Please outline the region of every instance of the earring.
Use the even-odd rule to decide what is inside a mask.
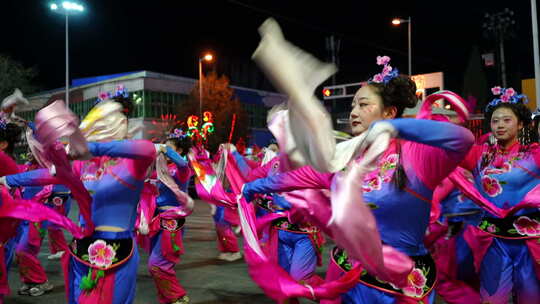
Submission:
[[[530,144],[531,143],[530,136],[530,132],[528,132],[527,127],[522,127],[518,132],[518,139],[519,143],[523,146],[526,146]]]
[[[491,133],[489,136],[488,141],[490,146],[493,146],[497,144],[497,140],[493,134]]]

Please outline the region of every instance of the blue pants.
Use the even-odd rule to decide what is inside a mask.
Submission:
[[[483,301],[490,301],[490,303],[507,303],[509,298],[512,294],[515,296],[514,303],[540,303],[540,282],[536,275],[534,267],[535,262],[531,256],[528,248],[523,240],[514,240],[495,238],[485,255],[481,265],[480,272],[481,296]]]
[[[278,249],[279,261],[279,265],[291,275],[297,281],[305,280],[312,276],[315,271],[317,263],[317,256],[313,245],[308,235],[307,234],[290,232],[281,230],[278,230],[279,236]]]
[[[9,240],[4,246],[5,250],[5,260],[6,270],[9,275],[9,270],[14,257],[17,245],[19,242],[24,232],[23,225],[25,222],[27,227],[29,222],[25,221],[21,221],[17,228],[17,235],[10,239]]]
[[[462,281],[469,282],[473,282],[478,280],[478,276],[475,271],[473,255],[472,250],[468,244],[463,237],[463,233],[462,232],[455,236],[456,240],[455,239],[456,253],[457,279]]]

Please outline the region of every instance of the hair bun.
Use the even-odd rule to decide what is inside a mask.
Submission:
[[[400,75],[392,79],[387,83],[385,87],[384,94],[392,100],[395,105],[400,105],[404,108],[412,108],[416,106],[418,100],[416,94],[416,90],[417,90],[415,82],[409,77],[405,75]]]
[[[12,154],[14,149],[15,143],[19,141],[22,132],[22,128],[17,125],[13,123],[7,123],[4,128],[0,128],[0,141],[5,141],[9,144],[5,151],[9,154]]]
[[[17,141],[20,137],[21,131],[22,133],[22,128],[17,125],[13,123],[8,123],[5,130],[6,140],[11,141]]]

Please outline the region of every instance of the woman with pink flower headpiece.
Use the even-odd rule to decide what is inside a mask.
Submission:
[[[507,303],[512,295],[514,303],[540,303],[540,219],[539,205],[540,153],[540,146],[532,141],[531,112],[526,106],[527,98],[511,88],[493,87],[492,92],[496,97],[486,107],[486,119],[490,124],[492,134],[497,141],[493,144],[475,145],[461,166],[473,172],[475,189],[480,195],[485,213],[477,225],[468,226],[464,234],[465,239],[473,249],[475,267],[480,277],[480,292],[482,303]]]
[[[352,101],[349,119],[354,138],[336,145],[331,135],[329,116],[313,95],[313,89],[336,70],[323,64],[285,40],[275,21],[269,19],[260,29],[263,38],[254,56],[276,86],[290,96],[288,118],[291,128],[286,143],[280,144],[283,154],[287,154],[291,164],[297,164],[298,169],[245,184],[242,193],[248,201],[257,193],[287,192],[304,189],[331,189],[332,218],[325,228],[347,223],[352,227],[358,227],[371,235],[359,234],[343,225],[333,236],[337,243],[347,246],[347,250],[337,247],[332,250],[327,280],[343,277],[359,267],[363,269],[353,288],[331,301],[323,299],[320,303],[434,303],[435,265],[423,243],[430,216],[431,200],[435,188],[463,159],[473,142],[473,136],[467,129],[453,124],[423,119],[400,119],[405,108],[414,107],[417,101],[415,84],[408,76],[400,75],[395,67],[390,66],[388,57],[377,57],[377,63],[383,66],[383,70],[357,91]],[[381,257],[391,251],[397,256],[408,256],[410,267],[400,271],[388,256]],[[440,92],[441,98],[454,101],[466,113],[463,100],[453,92]],[[370,251],[377,256],[377,262],[362,253]],[[369,206],[370,210],[360,212],[356,204]],[[354,221],[369,221],[368,228]],[[291,138],[296,145],[288,145]],[[354,148],[357,142],[360,148]]]

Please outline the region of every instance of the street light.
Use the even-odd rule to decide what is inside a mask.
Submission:
[[[206,53],[203,57],[199,58],[199,84],[200,102],[199,117],[203,118],[202,117],[202,101],[203,97],[202,90],[202,62],[203,60],[209,62],[211,62],[213,59],[213,55],[209,53]]]
[[[73,14],[82,13],[84,9],[83,5],[76,2],[70,1],[64,1],[62,2],[54,2],[50,4],[50,9],[54,12],[65,15],[65,68],[66,86],[65,95],[66,107],[69,107],[69,40],[68,38],[69,20],[68,16]]]
[[[396,26],[398,26],[402,23],[408,23],[408,70],[409,76],[412,76],[412,55],[411,36],[411,17],[407,17],[409,18],[407,19],[394,18],[391,23]]]

